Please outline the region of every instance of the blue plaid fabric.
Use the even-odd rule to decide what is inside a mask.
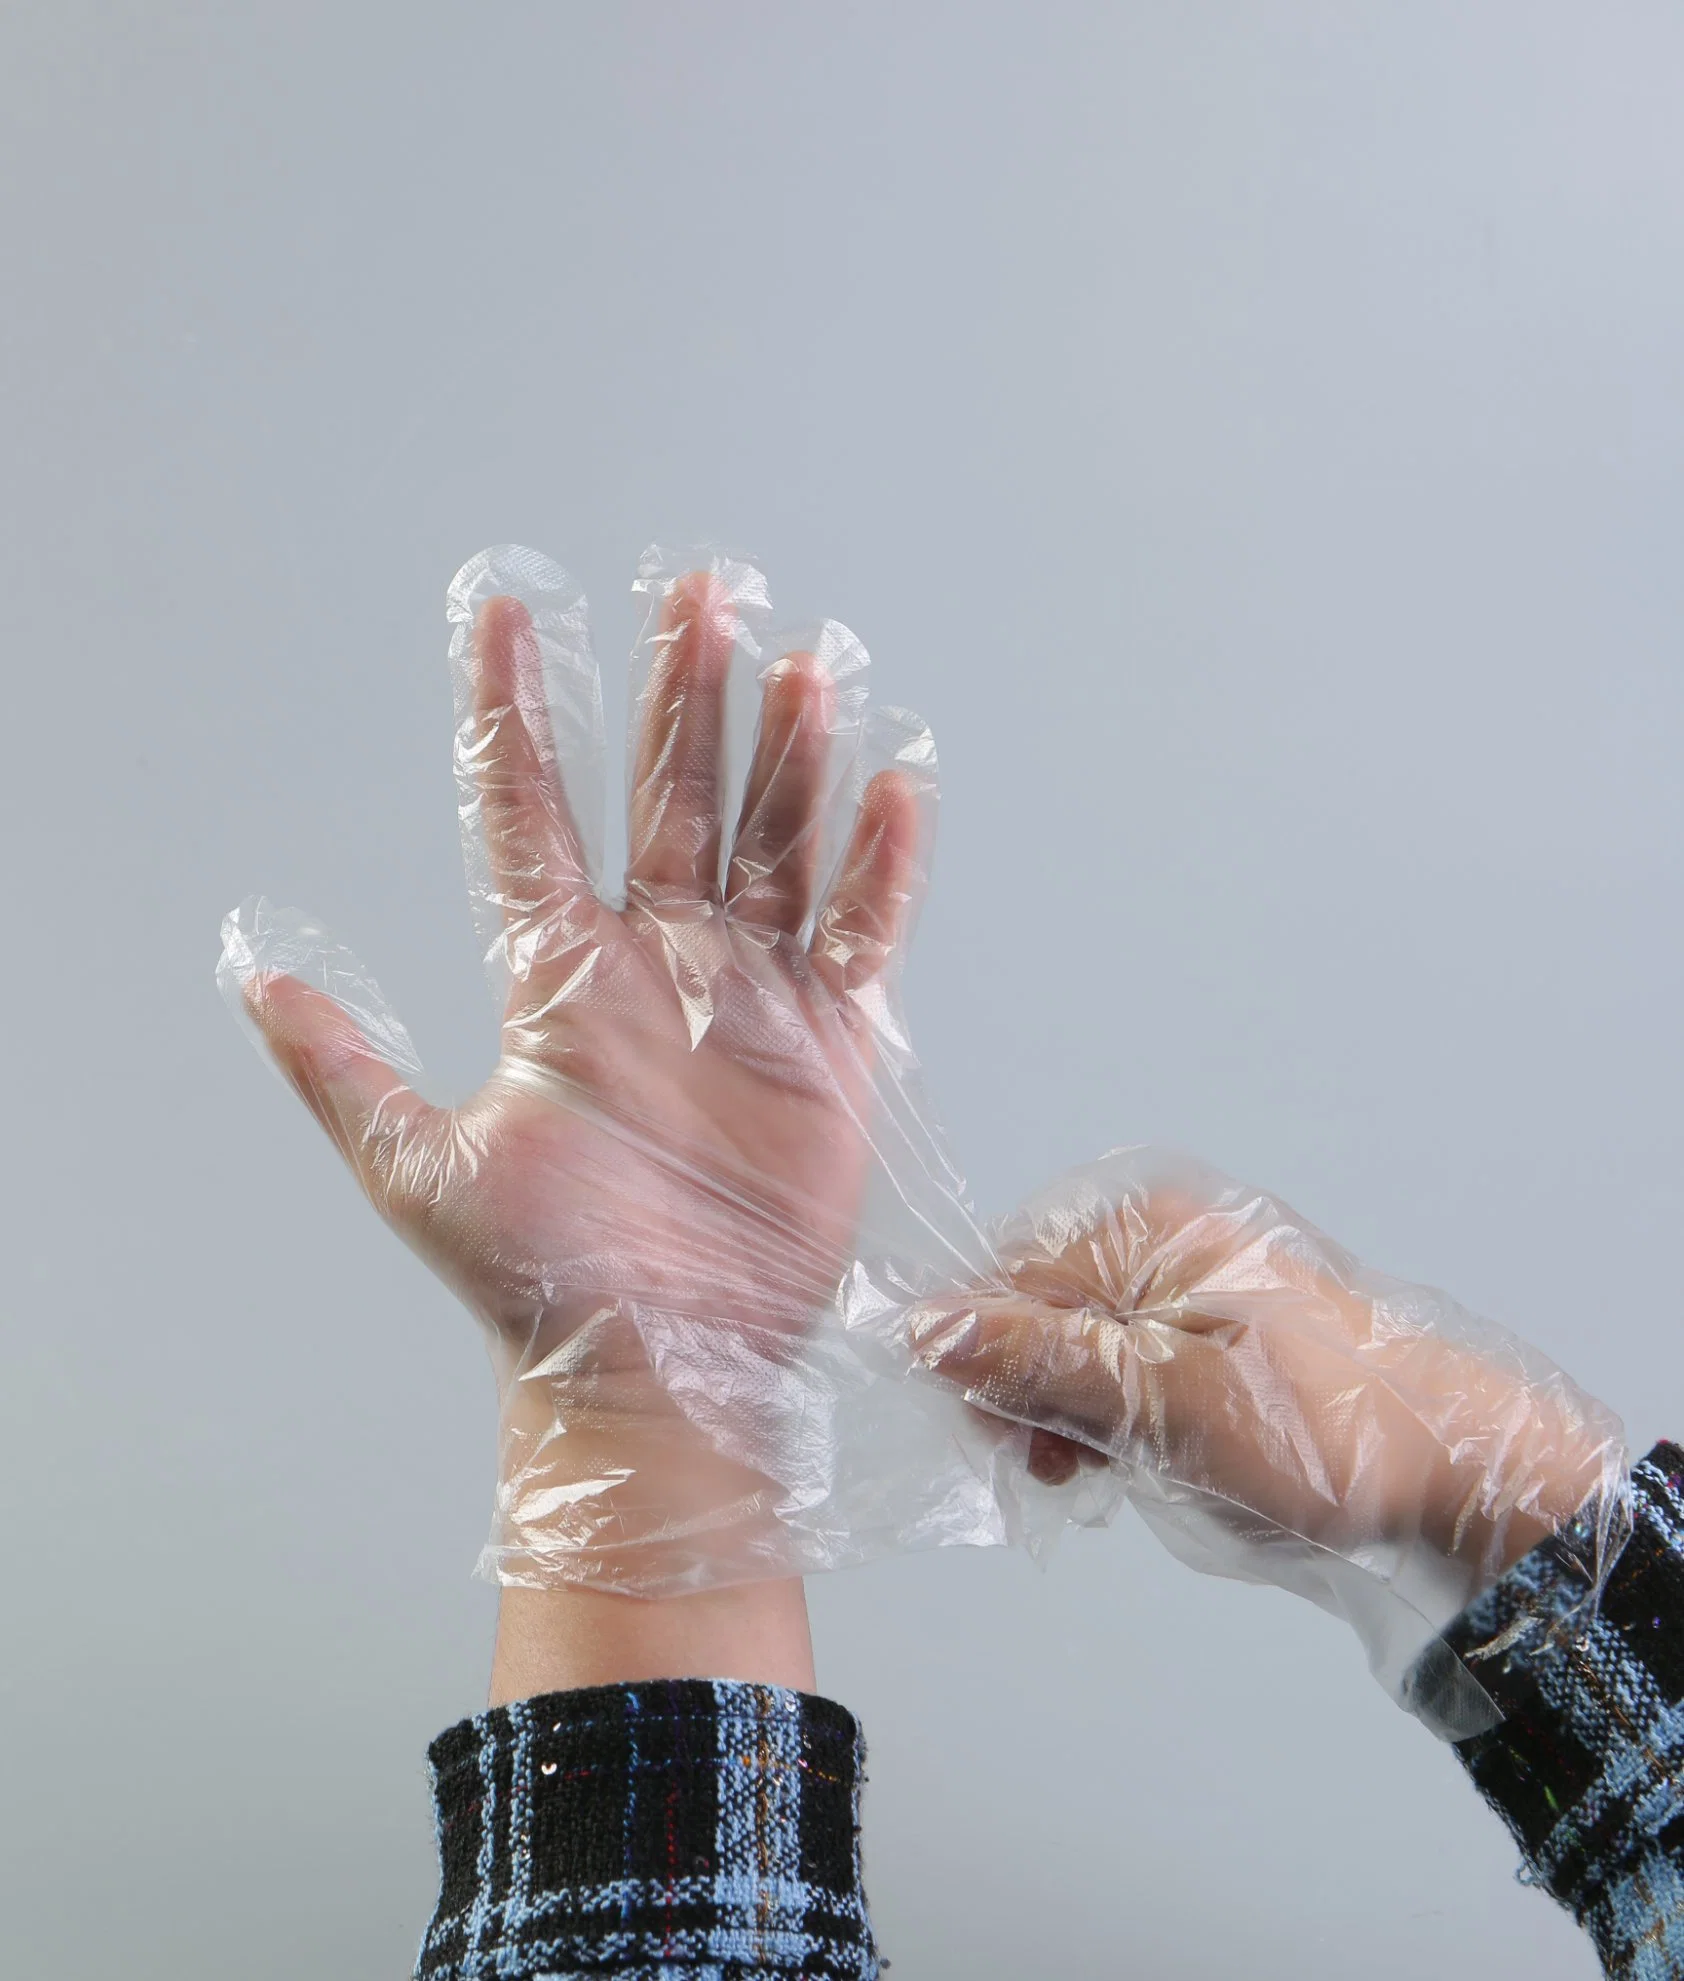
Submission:
[[[534,1698],[467,1720],[440,1737],[430,1749],[440,1841],[442,1894],[417,1964],[418,1981],[557,1981],[607,1976],[636,1981],[877,1981],[879,1963],[863,1899],[857,1839],[864,1747],[854,1718],[832,1702],[773,1687],[685,1679],[588,1689]]]
[[[881,1970],[861,1887],[858,1826],[864,1747],[854,1718],[834,1703],[776,1688],[687,1679],[593,1689],[533,1698],[460,1723],[431,1747],[443,1888],[415,1973],[427,1981],[877,1981]],[[1547,1543],[1515,1567],[1446,1631],[1444,1644],[1476,1674],[1504,1717],[1492,1730],[1455,1745],[1461,1764],[1519,1842],[1523,1877],[1564,1903],[1589,1933],[1613,1981],[1684,1981],[1684,1450],[1662,1443],[1633,1471],[1631,1536],[1594,1607],[1573,1554]]]
[[[1668,1981],[1684,1976],[1684,1451],[1664,1442],[1633,1470],[1632,1531],[1597,1605],[1580,1608],[1587,1587],[1568,1554],[1548,1543],[1528,1556],[1456,1621],[1445,1637],[1505,1715],[1500,1725],[1456,1746],[1475,1785],[1506,1822],[1523,1852],[1522,1879],[1536,1883],[1569,1908],[1591,1936],[1608,1975],[1620,1981]]]

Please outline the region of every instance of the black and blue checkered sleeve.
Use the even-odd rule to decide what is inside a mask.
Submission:
[[[1684,1974],[1684,1450],[1664,1442],[1633,1470],[1631,1534],[1595,1607],[1583,1605],[1584,1583],[1568,1556],[1547,1543],[1527,1557],[1458,1619],[1445,1636],[1504,1716],[1494,1729],[1457,1744],[1457,1754],[1478,1788],[1509,1826],[1523,1853],[1523,1876],[1562,1902],[1590,1934],[1608,1975],[1622,1981],[1675,1981]]]
[[[725,1681],[677,1680],[588,1689],[537,1697],[487,1712],[440,1735],[431,1750],[441,1865],[441,1896],[417,1964],[417,1981],[573,1981],[573,1977],[657,1981],[875,1981],[880,1969],[862,1892],[857,1830],[864,1747],[854,1717],[829,1701],[777,1688]]]

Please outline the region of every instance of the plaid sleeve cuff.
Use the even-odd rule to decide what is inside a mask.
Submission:
[[[1663,1442],[1634,1468],[1630,1498],[1632,1530],[1596,1605],[1582,1607],[1586,1582],[1570,1556],[1548,1542],[1528,1556],[1453,1623],[1444,1640],[1467,1663],[1504,1717],[1499,1725],[1455,1746],[1479,1791],[1506,1822],[1524,1854],[1523,1880],[1540,1885],[1568,1908],[1591,1936],[1608,1974],[1622,1981],[1670,1981],[1684,1973],[1684,1449]]]
[[[417,1981],[565,1981],[585,1976],[635,1981],[877,1981],[879,1966],[862,1892],[857,1834],[864,1743],[853,1716],[829,1701],[778,1688],[724,1681],[674,1680],[578,1690],[525,1700],[460,1723],[430,1748],[442,1874],[440,1902],[418,1958]]]

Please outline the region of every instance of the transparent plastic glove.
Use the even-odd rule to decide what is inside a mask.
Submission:
[[[919,1360],[981,1408],[1041,1429],[1034,1467],[1049,1480],[1072,1470],[1078,1453],[1102,1455],[1126,1480],[1129,1497],[1172,1552],[1205,1571],[1289,1587],[1348,1619],[1363,1639],[1377,1675],[1442,1731],[1460,1735],[1489,1722],[1487,1701],[1465,1673],[1422,1668],[1420,1655],[1472,1597],[1542,1539],[1554,1535],[1582,1564],[1588,1601],[1622,1541],[1627,1453],[1620,1421],[1534,1349],[1440,1293],[1372,1272],[1276,1198],[1179,1154],[1131,1147],[1064,1176],[993,1232],[998,1267],[991,1284],[915,1311],[912,1331]]]
[[[901,1381],[906,1359],[842,1331],[836,1291],[863,1243],[917,1271],[973,1268],[987,1256],[923,1102],[894,986],[929,857],[936,765],[928,729],[903,710],[866,715],[866,653],[836,622],[773,643],[759,572],[716,554],[699,570],[652,551],[639,572],[649,616],[635,653],[625,905],[600,898],[604,724],[583,596],[562,570],[532,552],[506,547],[470,561],[450,588],[460,804],[469,877],[503,1011],[500,1060],[482,1089],[457,1108],[429,1104],[408,1038],[357,964],[301,916],[252,901],[227,921],[220,980],[386,1218],[485,1324],[503,1401],[497,1520],[481,1567],[507,1582],[585,1581],[649,1596],[838,1564],[897,1547],[1010,1539],[1013,1471],[1025,1438],[971,1425],[953,1398]],[[726,841],[726,742],[754,727],[759,716],[735,833]]]

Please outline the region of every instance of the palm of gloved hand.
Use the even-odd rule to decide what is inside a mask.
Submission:
[[[607,1528],[629,1544],[723,1521],[764,1490],[742,1450],[754,1441],[757,1390],[775,1391],[780,1350],[831,1295],[854,1229],[871,1153],[866,1126],[875,1042],[863,1005],[903,935],[919,850],[921,788],[916,773],[886,771],[869,785],[824,906],[813,913],[835,696],[827,671],[809,654],[788,655],[766,673],[758,741],[723,887],[721,736],[736,624],[730,603],[708,577],[696,574],[671,588],[643,707],[634,772],[625,908],[600,901],[559,775],[530,617],[513,598],[490,599],[473,628],[473,717],[459,738],[458,764],[474,794],[510,981],[498,1068],[461,1108],[434,1108],[415,1093],[336,999],[284,972],[244,967],[243,996],[283,1070],[339,1145],[376,1206],[487,1323],[505,1384],[504,1512],[530,1543],[569,1548]],[[702,1399],[712,1413],[735,1401],[734,1440],[697,1434],[681,1406],[687,1367],[692,1388],[741,1390]],[[662,1350],[710,1329],[713,1348],[662,1371]]]

